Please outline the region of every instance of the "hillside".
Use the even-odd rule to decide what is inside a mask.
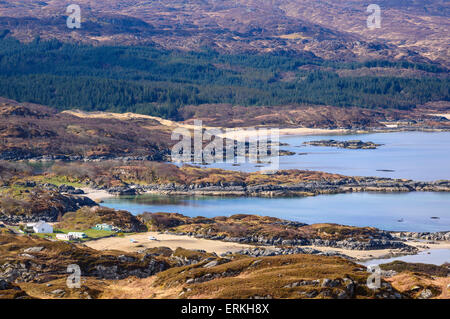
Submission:
[[[0,98],[0,160],[15,160],[30,159],[49,160],[56,159],[73,161],[85,159],[93,160],[100,159],[118,159],[164,161],[170,159],[170,149],[175,142],[170,139],[174,128],[179,126],[192,129],[193,119],[202,120],[204,127],[264,127],[296,128],[300,127],[358,129],[386,128],[386,122],[402,121],[408,123],[408,127],[414,129],[450,129],[450,120],[443,116],[450,112],[450,105],[446,102],[431,103],[409,110],[346,108],[319,106],[289,106],[257,107],[253,108],[223,104],[192,106],[181,107],[178,112],[181,121],[171,121],[156,117],[130,113],[124,114],[103,112],[59,111],[53,108],[31,103],[20,103],[16,101]]]
[[[218,2],[214,0],[174,1],[146,1],[116,0],[107,2],[82,0],[77,1],[82,11],[82,29],[73,31],[65,27],[67,1],[58,0],[29,2],[15,0],[0,2],[0,29],[4,29],[23,41],[29,41],[38,36],[44,39],[56,38],[68,42],[82,42],[108,44],[135,44],[152,43],[167,49],[197,50],[203,47],[209,47],[224,52],[310,52],[320,57],[351,61],[365,59],[397,58],[423,62],[433,60],[448,66],[448,25],[449,5],[443,0],[415,1],[390,0],[377,2],[382,8],[382,29],[370,30],[366,27],[366,8],[369,3],[355,0],[336,1],[324,0],[311,2],[306,0],[226,0]]]
[[[150,159],[161,160],[167,156],[171,132],[169,128],[150,118],[134,118],[127,120],[94,118],[83,118],[67,113],[58,113],[54,109],[38,105],[26,103],[22,104],[10,100],[0,99],[0,158],[8,160],[27,159],[51,155],[56,158],[77,160],[84,158],[114,158],[126,156],[132,156]]]
[[[365,285],[368,275],[365,268],[343,258],[305,255],[300,255],[254,258],[239,256],[232,260],[201,252],[178,249],[174,251],[166,248],[155,249],[139,253],[125,253],[118,251],[97,251],[84,246],[61,242],[57,242],[25,236],[2,234],[0,238],[0,298],[18,298],[27,293],[34,298],[159,298],[195,298],[201,296],[205,298],[250,298],[258,296],[276,298],[380,298],[386,293],[396,298],[402,298],[400,294],[385,282],[379,292],[372,292]],[[77,264],[81,268],[82,276],[81,289],[70,289],[66,286],[67,268],[68,264]],[[304,283],[294,285],[295,281]],[[20,287],[19,291],[13,288]]]
[[[313,243],[318,246],[344,246],[351,249],[381,249],[385,246],[394,248],[396,244],[402,248],[408,247],[401,243],[394,243],[395,239],[388,233],[375,228],[367,227],[357,227],[325,223],[308,225],[303,223],[284,220],[276,218],[241,214],[224,217],[207,218],[201,217],[190,218],[177,213],[146,213],[139,215],[139,219],[147,224],[149,229],[161,231],[166,231],[177,234],[183,234],[216,240],[220,240],[259,245],[280,245],[284,246],[307,245]]]
[[[303,299],[307,298],[326,299],[373,299],[445,298],[445,272],[449,269],[443,266],[422,265],[419,270],[416,264],[388,264],[382,267],[390,271],[383,273],[380,289],[372,290],[366,286],[368,274],[365,267],[344,258],[301,254],[265,257],[249,257],[238,255],[223,258],[205,252],[181,249],[172,250],[164,247],[148,249],[139,253],[126,253],[119,251],[99,251],[80,245],[62,242],[56,242],[28,236],[0,234],[0,299],[23,298],[65,299],[130,298],[134,299],[149,298],[286,298]],[[71,289],[66,286],[68,264],[76,264],[80,266],[82,273],[80,289]]]
[[[375,58],[362,62],[347,62],[325,59],[306,53],[279,54],[273,53],[252,54],[248,53],[238,54],[218,53],[209,48],[187,52],[175,50],[161,49],[153,45],[141,46],[97,46],[36,39],[26,44],[8,36],[0,40],[0,96],[23,102],[39,103],[62,110],[78,108],[87,111],[133,112],[178,120],[185,119],[181,108],[191,105],[203,105],[230,104],[234,106],[290,106],[294,109],[303,106],[334,106],[344,108],[358,107],[368,109],[393,109],[410,110],[423,104],[450,100],[448,70],[438,65],[423,62],[391,61],[386,58]]]

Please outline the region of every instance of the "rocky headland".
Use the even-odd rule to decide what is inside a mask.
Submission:
[[[51,191],[37,188],[30,191],[23,196],[10,196],[0,193],[0,221],[12,224],[43,221],[54,222],[66,213],[75,211],[83,207],[90,207],[98,205],[92,200],[85,196],[65,194],[55,191]]]
[[[261,249],[277,247],[278,250],[266,249],[267,255],[294,254],[299,252],[317,254],[322,252],[304,247],[311,246],[337,248],[352,250],[369,250],[394,249],[405,254],[417,253],[418,249],[407,244],[405,240],[395,236],[391,233],[370,227],[359,227],[331,224],[316,224],[308,225],[303,223],[279,219],[272,217],[265,217],[254,215],[235,215],[228,217],[205,218],[201,217],[191,218],[180,214],[168,213],[144,213],[138,217],[143,222],[151,229],[175,235],[185,236],[260,246]],[[244,254],[252,255],[251,250],[247,250]]]
[[[331,194],[357,192],[410,192],[417,191],[440,192],[450,192],[450,181],[445,180],[432,182],[420,182],[411,180],[369,177],[346,177],[336,180],[326,180],[308,181],[295,183],[277,184],[278,183],[251,184],[243,182],[218,182],[214,183],[208,182],[187,185],[172,183],[141,185],[131,184],[124,186],[105,188],[111,195],[136,195],[146,193],[152,193],[168,195],[195,195],[240,196],[275,197],[306,196],[311,196],[323,194]]]

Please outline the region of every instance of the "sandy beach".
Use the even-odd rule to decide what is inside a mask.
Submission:
[[[242,141],[251,137],[259,136],[260,137],[271,136],[271,132],[276,133],[276,131],[271,131],[271,128],[261,128],[253,129],[249,128],[229,129],[219,128],[225,132],[219,135],[219,137],[232,139]],[[310,128],[301,127],[297,128],[285,128],[277,129],[279,136],[298,135],[298,136],[311,135],[315,135],[342,134],[350,132],[350,130],[342,129],[330,129]]]
[[[85,242],[88,247],[99,250],[120,250],[128,252],[135,252],[144,248],[167,247],[174,249],[179,247],[187,249],[201,249],[209,252],[213,252],[220,254],[229,251],[238,251],[252,246],[242,244],[225,242],[214,240],[203,239],[186,236],[181,236],[168,234],[164,234],[156,232],[147,232],[121,237],[115,237],[105,238],[97,240]],[[149,240],[150,236],[154,237],[158,240]],[[130,242],[131,239],[135,240],[137,242]]]
[[[201,249],[210,252],[221,254],[228,251],[235,252],[243,249],[256,247],[258,246],[228,242],[198,238],[182,235],[165,234],[156,232],[147,232],[121,237],[113,237],[85,242],[86,245],[94,249],[101,250],[120,250],[128,252],[135,252],[144,248],[167,247],[174,249],[179,247],[187,249]],[[391,249],[369,250],[352,250],[339,248],[312,246],[301,246],[304,248],[312,248],[323,252],[330,251],[337,252],[353,258],[358,261],[363,261],[387,257],[399,254],[400,250]],[[450,249],[450,242],[443,242],[429,243],[412,241],[407,244],[418,248],[421,251],[429,249]],[[154,237],[158,240],[149,240],[150,236]],[[268,249],[274,247],[268,246],[263,246]],[[131,239],[137,241],[132,243]]]
[[[60,113],[68,114],[83,118],[93,118],[116,119],[122,120],[143,119],[147,119],[154,120],[160,123],[161,125],[166,126],[172,129],[179,127],[192,130],[199,127],[194,126],[196,125],[164,119],[160,117],[146,115],[131,113],[95,112],[86,112],[79,110],[67,110]],[[258,128],[253,131],[246,131],[254,128],[247,128],[245,127],[233,129],[221,127],[214,127],[205,125],[201,125],[203,129],[217,129],[223,131],[224,133],[218,135],[223,138],[230,138],[240,140],[244,137],[257,136],[257,135],[264,136],[270,136],[270,128]],[[280,135],[316,135],[337,134],[341,134],[349,132],[349,130],[343,129],[330,129],[310,128],[301,127],[297,128],[282,128],[278,129]]]
[[[100,190],[89,188],[81,188],[84,192],[83,196],[85,196],[96,202],[101,202],[102,199],[107,198],[113,197],[115,196],[109,193],[105,190]]]

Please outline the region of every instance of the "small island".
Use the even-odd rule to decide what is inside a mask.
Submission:
[[[315,146],[336,147],[340,148],[353,149],[375,149],[379,146],[384,145],[382,144],[378,144],[371,142],[364,142],[360,140],[336,141],[338,140],[329,139],[331,140],[327,140],[309,141],[303,143],[303,144]]]

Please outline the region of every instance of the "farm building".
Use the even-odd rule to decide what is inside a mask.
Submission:
[[[28,223],[26,226],[26,230],[31,231],[32,231],[35,233],[53,233],[53,227],[49,224],[44,221],[40,221],[36,223]]]

